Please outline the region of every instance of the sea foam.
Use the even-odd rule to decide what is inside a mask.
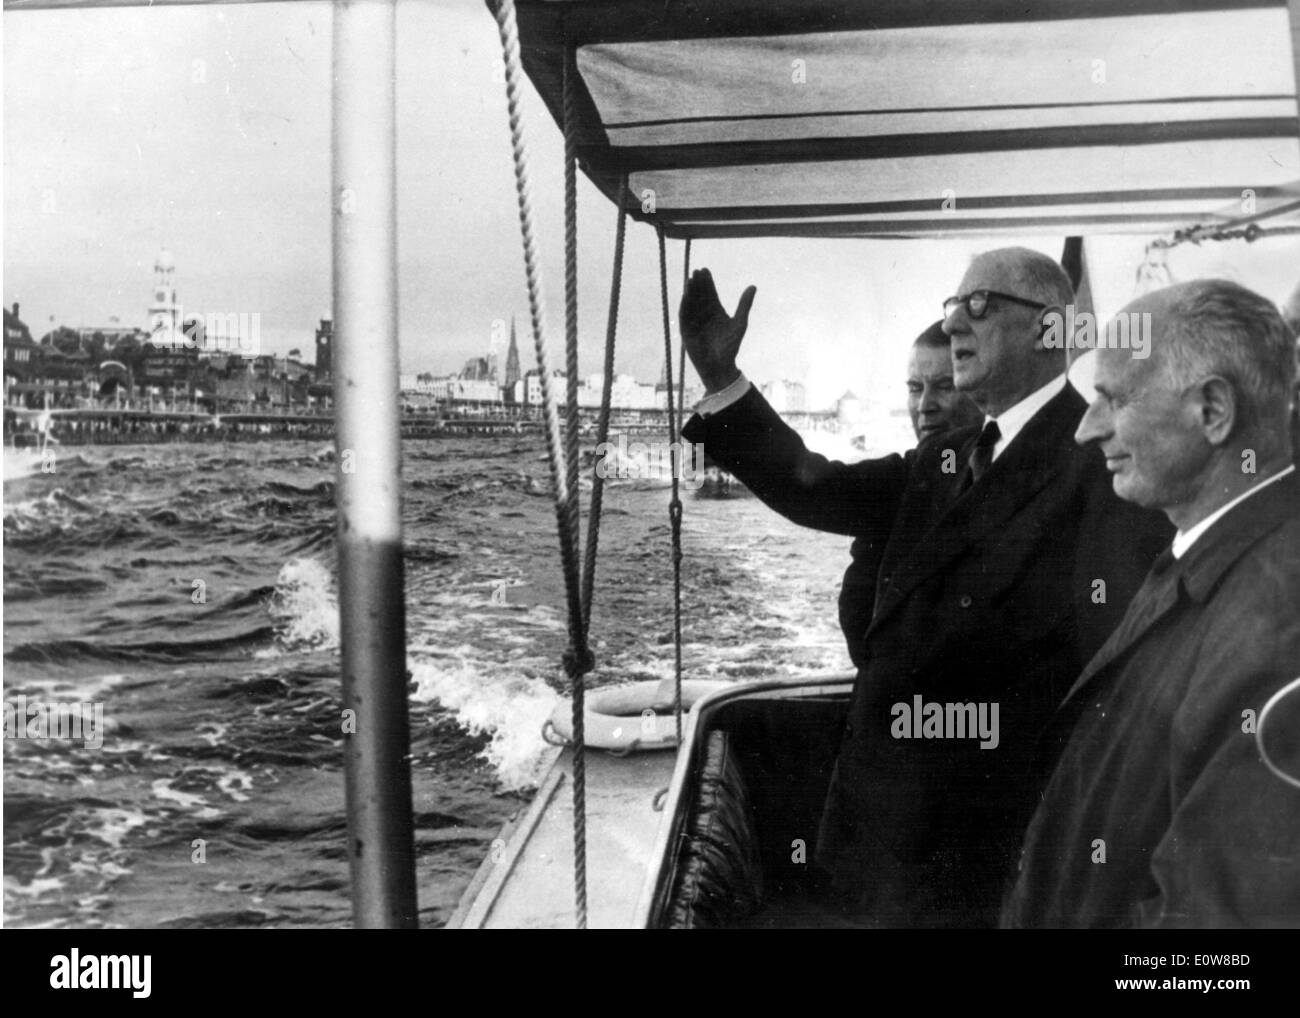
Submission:
[[[455,714],[458,723],[472,734],[488,734],[491,740],[482,755],[494,767],[504,788],[515,791],[537,785],[554,753],[541,736],[542,727],[562,698],[541,680],[474,661],[473,648],[447,648],[436,661],[411,657],[412,675],[416,685],[412,698],[418,701],[436,701]]]
[[[292,650],[330,650],[339,648],[339,609],[333,580],[327,567],[316,558],[292,558],[282,567],[277,577],[269,611],[274,619],[282,648]]]

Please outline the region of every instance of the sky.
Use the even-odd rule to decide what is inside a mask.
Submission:
[[[146,324],[156,254],[165,247],[173,254],[179,299],[187,313],[259,312],[263,349],[282,354],[297,346],[310,359],[317,320],[330,316],[330,5],[296,3],[4,13],[3,295],[39,337],[55,325]],[[481,0],[401,0],[398,4],[398,235],[401,371],[447,373],[489,350],[496,323],[519,319],[522,362],[531,362],[520,242],[496,26]],[[778,240],[696,242],[691,262],[711,268],[729,310],[750,282],[759,290],[739,363],[756,382],[784,378],[805,383],[812,406],[826,406],[847,389],[875,404],[903,406],[907,346],[939,313],[972,256],[989,242]],[[525,111],[553,364],[563,352],[562,149],[559,132],[530,86]],[[657,381],[663,352],[656,247],[649,226],[629,226],[617,371]],[[601,369],[615,220],[610,203],[579,176],[580,371]],[[1300,281],[1300,239],[1179,247],[1168,258],[1174,280],[1218,274],[1239,280],[1281,303]],[[1135,295],[1134,281],[1148,238],[1097,238],[1089,248],[1098,313],[1111,314]],[[682,245],[670,242],[670,298],[674,319],[680,291]],[[1059,257],[1062,238],[1036,237],[1021,242]]]

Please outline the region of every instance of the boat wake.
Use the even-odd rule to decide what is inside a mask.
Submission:
[[[436,659],[412,657],[411,670],[414,684],[413,701],[435,701],[454,714],[458,724],[472,735],[486,735],[491,740],[481,754],[494,768],[505,790],[515,791],[535,786],[541,779],[554,751],[541,737],[542,726],[562,698],[550,686],[534,677],[484,667],[473,647],[448,648]]]

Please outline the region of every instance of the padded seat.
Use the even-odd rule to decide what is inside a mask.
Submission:
[[[669,929],[724,927],[753,914],[761,907],[763,896],[763,875],[749,791],[733,739],[720,729],[709,733],[689,815],[686,821],[666,917]]]

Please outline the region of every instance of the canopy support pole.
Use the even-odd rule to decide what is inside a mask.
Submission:
[[[686,355],[684,338],[681,338],[679,349],[679,364],[678,428],[673,438],[680,444],[681,440],[681,431],[686,414],[685,400],[686,380]],[[684,243],[683,262],[683,296],[690,277],[691,253],[691,238],[687,237]]]
[[[370,928],[417,928],[410,768],[400,484],[400,427],[398,390],[395,165],[395,0],[339,0],[334,4],[332,146],[333,297],[336,347],[333,356],[337,452],[336,503],[348,841],[355,926]]]
[[[679,493],[682,454],[679,417],[674,407],[672,350],[665,237],[663,226],[656,224],[659,260],[662,320],[664,333],[667,419],[671,469],[671,493],[669,508],[673,574],[674,638],[674,709],[676,742],[679,749],[682,742],[682,692],[681,537],[682,505]]]

